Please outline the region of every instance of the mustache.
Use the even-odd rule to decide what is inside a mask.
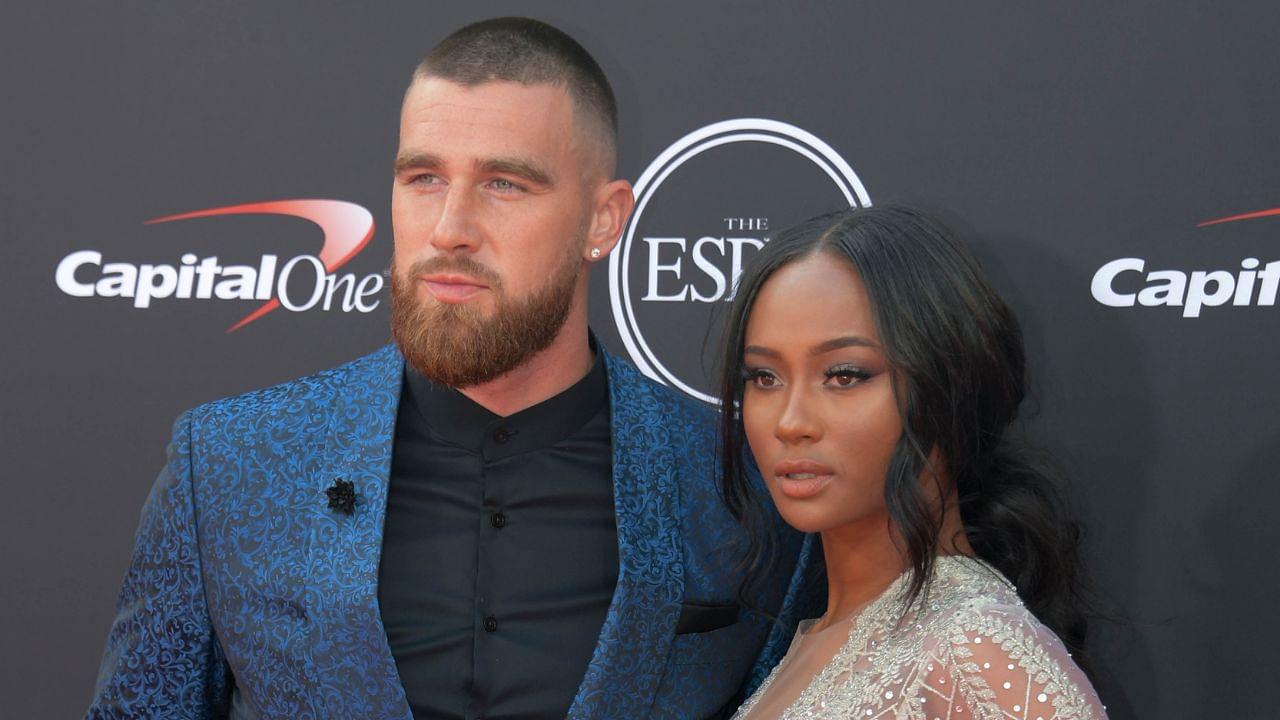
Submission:
[[[438,256],[422,260],[416,261],[409,268],[407,276],[413,278],[434,273],[449,272],[470,276],[482,281],[494,289],[500,288],[502,284],[501,279],[497,273],[480,263],[468,257],[462,256]]]

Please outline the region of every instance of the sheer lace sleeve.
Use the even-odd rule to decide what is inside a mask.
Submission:
[[[919,670],[925,680],[921,685],[925,718],[956,720],[1106,720],[1105,711],[1087,679],[1056,636],[1020,606],[990,606],[982,610],[959,615],[946,636],[937,638],[931,656]]]

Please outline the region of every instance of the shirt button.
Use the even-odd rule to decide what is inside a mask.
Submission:
[[[494,441],[500,444],[505,444],[510,438],[511,434],[505,429],[499,429],[493,433],[493,437]]]
[[[483,626],[486,631],[491,633],[496,631],[498,625],[497,620],[494,616],[487,616],[483,622]]]
[[[491,520],[492,527],[500,529],[505,527],[507,520],[505,514],[499,512],[492,515]]]

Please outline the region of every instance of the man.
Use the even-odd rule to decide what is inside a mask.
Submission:
[[[178,419],[166,466],[147,501],[89,717],[454,718],[694,718],[724,714],[777,659],[795,623],[790,580],[802,574],[798,538],[787,536],[781,557],[752,596],[752,606],[782,615],[780,626],[735,600],[743,576],[733,568],[740,535],[716,497],[711,412],[654,383],[597,345],[587,328],[588,273],[615,245],[634,202],[631,186],[614,178],[616,113],[612,91],[595,61],[568,35],[537,21],[509,18],[469,25],[440,43],[417,69],[404,100],[392,198],[394,249],[391,277],[394,345],[332,371],[193,409]]]

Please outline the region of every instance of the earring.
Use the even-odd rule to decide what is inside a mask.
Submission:
[[[592,259],[598,259],[601,255],[601,251],[599,247],[591,249],[590,255]]]

